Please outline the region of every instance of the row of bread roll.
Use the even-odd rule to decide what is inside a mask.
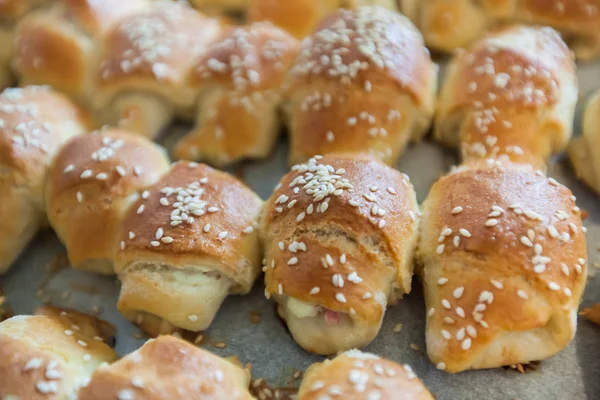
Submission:
[[[519,23],[551,26],[559,31],[568,41],[578,58],[585,60],[597,57],[600,53],[600,32],[598,28],[600,21],[600,0],[516,0],[485,1],[469,0],[399,0],[401,10],[413,20],[422,31],[429,46],[438,50],[447,51],[466,47],[481,37],[485,32],[504,25]]]
[[[265,22],[238,28],[228,28],[184,5],[176,3],[150,3],[146,0],[137,0],[124,7],[119,3],[98,5],[88,0],[76,4],[60,3],[31,14],[17,28],[14,66],[22,83],[49,84],[90,105],[100,121],[154,138],[177,116],[187,118],[195,113],[196,127],[175,146],[175,157],[223,165],[243,159],[265,157],[272,149],[281,127],[280,109],[284,109],[291,137],[291,163],[306,161],[313,154],[367,150],[389,163],[394,162],[410,140],[421,139],[430,125],[434,108],[437,74],[420,34],[408,19],[386,8],[375,6],[339,11],[324,19],[314,35],[302,46],[287,33]]]
[[[197,331],[207,329],[227,294],[249,292],[260,271],[260,247],[256,230],[262,202],[252,191],[232,176],[192,162],[180,162],[171,166],[162,148],[146,139],[119,129],[105,129],[86,135],[87,123],[75,105],[46,88],[31,87],[23,89],[6,89],[0,97],[0,110],[3,154],[6,154],[0,201],[3,218],[0,227],[5,239],[2,243],[2,272],[6,271],[46,220],[46,213],[50,224],[66,247],[70,263],[76,268],[107,274],[117,273],[123,284],[118,306],[125,315],[153,334],[180,328]]]
[[[134,400],[147,399],[166,400],[181,398],[221,400],[255,399],[249,392],[250,374],[249,366],[244,368],[236,357],[222,358],[173,336],[162,336],[148,341],[139,349],[118,360],[113,349],[107,345],[95,319],[73,311],[63,311],[59,314],[42,310],[31,316],[17,316],[0,323],[0,398],[5,400],[20,399],[36,400],[49,399],[73,399],[86,400],[101,399]],[[374,355],[353,350],[327,361],[313,365],[307,371],[298,396],[299,400],[321,399],[338,396],[348,399],[374,399],[388,400],[401,398],[406,400],[433,399],[409,365],[401,365]]]
[[[542,173],[551,154],[564,148],[572,132],[573,113],[578,93],[572,56],[556,32],[548,28],[515,27],[488,36],[457,56],[451,65],[442,92],[436,130],[437,139],[462,149],[463,164],[435,183],[424,203],[417,254],[427,307],[426,337],[428,356],[439,368],[451,372],[482,368],[490,368],[544,359],[565,348],[575,335],[578,308],[586,282],[586,239],[580,211],[570,190]]]

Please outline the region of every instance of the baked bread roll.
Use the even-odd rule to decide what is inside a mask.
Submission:
[[[597,192],[600,193],[600,90],[591,98],[586,107],[583,122],[583,135],[574,139],[569,146],[569,157],[577,175],[581,179],[588,185]]]
[[[95,53],[99,38],[121,17],[138,11],[148,4],[148,0],[102,0],[61,0],[55,1],[52,6],[32,13],[22,20],[17,29],[15,43],[15,56],[13,65],[21,85],[34,84],[47,84],[81,101],[88,101],[93,94],[93,76],[96,66]]]
[[[113,274],[113,259],[119,244],[120,227],[127,208],[139,198],[145,188],[155,183],[169,169],[170,163],[163,149],[146,139],[118,129],[108,129],[97,133],[78,137],[68,142],[57,155],[49,173],[46,186],[46,198],[48,217],[51,225],[67,249],[70,263],[74,268],[88,270],[104,274]]]
[[[281,86],[288,68],[297,53],[299,43],[285,32],[268,23],[256,23],[249,26],[232,29],[218,41],[208,49],[194,69],[190,78],[189,87],[194,87],[200,94],[198,100],[196,126],[189,134],[178,142],[174,151],[176,157],[185,159],[204,160],[216,165],[224,165],[246,158],[262,158],[267,156],[272,150],[280,131],[279,108],[282,98]]]
[[[35,316],[17,316],[0,323],[0,399],[11,399],[43,400],[48,399],[76,399],[78,390],[87,383],[94,370],[103,363],[115,361],[116,353],[100,339],[80,333],[82,327],[73,324],[67,315],[58,317],[43,315]]]
[[[454,373],[469,369],[491,368],[545,359],[564,349],[576,333],[577,311],[586,281],[586,242],[580,212],[569,189],[527,166],[492,162],[479,164],[476,169],[461,167],[436,182],[424,204],[417,258],[423,268],[422,275],[427,310],[426,339],[429,358],[441,369]]]
[[[36,8],[49,3],[49,0],[0,0],[0,89],[7,87],[13,82],[13,76],[10,65],[13,55],[13,50],[14,30],[19,20],[30,11]]]
[[[207,329],[228,294],[245,294],[249,292],[260,271],[261,256],[258,235],[254,228],[263,203],[251,190],[230,175],[196,163],[179,162],[139,200],[130,208],[121,229],[121,249],[117,254],[115,267],[122,284],[118,308],[127,318],[139,324],[144,331],[151,335],[169,332],[177,327],[193,331]]]
[[[298,395],[298,400],[318,400],[339,397],[348,400],[376,399],[383,400],[433,400],[433,397],[408,364],[400,365],[392,361],[381,358],[373,354],[361,352],[357,350],[349,350],[333,359],[311,365],[306,371]]]
[[[206,17],[182,3],[166,3],[154,2],[144,10],[121,19],[107,34],[101,44],[98,73],[96,77],[96,91],[94,95],[94,107],[106,122],[154,138],[178,114],[191,112],[197,91],[187,87],[187,79],[197,57],[205,50],[207,45],[217,39],[221,31],[220,25],[217,21]]]
[[[404,294],[410,292],[413,272],[413,251],[416,246],[419,210],[414,191],[407,176],[367,156],[346,154],[312,158],[305,164],[296,165],[282,180],[266,204],[260,229],[265,249],[265,277],[267,298],[273,297],[278,304],[279,315],[284,319],[295,341],[308,351],[320,354],[331,354],[369,344],[378,334],[386,308]]]
[[[249,0],[248,19],[251,21],[269,21],[284,29],[294,36],[300,39],[310,35],[321,21],[325,17],[340,8],[347,8],[351,9],[366,5],[379,5],[395,11],[397,10],[396,0],[324,0],[320,1],[310,0],[297,0],[293,1],[283,0]]]
[[[236,359],[224,359],[172,336],[163,336],[150,340],[139,349],[113,364],[104,366],[96,370],[89,384],[81,390],[78,400],[133,399],[159,400],[164,399],[200,399],[223,400],[253,400],[248,391],[250,372],[242,367]]]
[[[572,134],[575,107],[578,97],[578,88],[574,62],[571,53],[558,34],[551,28],[514,27],[490,35],[475,44],[467,51],[458,53],[449,66],[445,82],[442,89],[436,118],[435,137],[444,144],[460,148],[464,161],[487,158],[503,158],[518,163],[528,163],[539,169],[544,169],[550,155],[563,150]]]
[[[337,152],[367,152],[389,163],[394,163],[409,141],[421,138],[429,127],[433,113],[437,79],[437,69],[423,44],[421,35],[407,18],[381,7],[359,7],[355,11],[340,10],[324,20],[314,35],[305,40],[300,54],[290,71],[289,82],[289,102],[286,106],[290,135],[290,163],[304,162],[312,155]]]
[[[399,0],[401,11],[411,18],[423,33],[426,43],[435,49],[448,52],[458,48],[463,48],[479,38],[487,31],[503,25],[518,23],[549,26],[559,30],[580,59],[590,59],[600,54],[600,0],[502,0],[498,1],[486,0]]]
[[[6,89],[0,95],[0,238],[0,275],[6,271],[41,227],[46,225],[44,194],[44,185],[48,168],[59,148],[70,138],[86,132],[89,120],[82,111],[63,96],[43,87],[30,87],[21,89]]]

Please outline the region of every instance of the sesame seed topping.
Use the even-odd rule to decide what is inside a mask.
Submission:
[[[320,292],[320,288],[318,287],[314,287],[310,290],[310,294],[313,295],[318,294]]]
[[[448,278],[443,277],[439,279],[438,278],[438,283],[439,285],[443,285],[447,283],[448,282]]]
[[[470,338],[466,338],[466,339],[462,341],[461,347],[463,350],[467,350],[471,348],[471,340]]]
[[[489,282],[491,282],[493,286],[494,286],[498,289],[503,289],[503,285],[500,281],[494,280],[493,279]]]
[[[458,206],[454,208],[453,207],[452,214],[455,215],[456,215],[462,212],[463,211],[463,207],[459,206]]]
[[[454,298],[458,299],[461,298],[464,292],[464,287],[457,287],[453,292],[453,294]]]
[[[460,230],[459,228],[459,232],[463,237],[470,238],[471,238],[471,233],[467,230],[463,228],[461,228]]]
[[[447,309],[451,309],[451,305],[449,301],[446,299],[442,299],[442,303],[443,307]]]
[[[517,295],[521,298],[526,300],[527,298],[528,300],[528,294],[523,290],[520,289],[517,291]]]
[[[287,264],[290,265],[296,265],[298,262],[298,258],[296,257],[294,257],[290,259]]]
[[[446,245],[443,244],[439,245],[436,249],[436,253],[439,255],[443,253],[444,251],[445,246]]]
[[[339,302],[342,303],[346,303],[346,298],[343,293],[338,293],[335,295],[335,299]]]

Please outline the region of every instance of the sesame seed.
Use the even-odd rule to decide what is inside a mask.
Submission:
[[[471,237],[471,233],[467,230],[463,228],[461,228],[460,230],[459,228],[459,233],[463,236],[467,238],[469,238]]]
[[[137,210],[137,214],[142,214],[144,210],[145,207],[143,203],[142,205],[139,206]]]
[[[136,396],[134,391],[130,389],[123,389],[119,391],[117,395],[118,400],[135,400]]]
[[[63,172],[66,173],[68,173],[74,170],[75,166],[72,164],[69,165],[65,168]]]
[[[371,298],[372,298],[372,294],[370,292],[366,292],[362,297],[363,300],[367,300]]]
[[[141,195],[142,199],[148,199],[150,195],[150,192],[148,190],[144,190]]]
[[[456,338],[459,342],[460,341],[464,340],[466,333],[465,328],[462,328],[458,330],[456,334]]]
[[[564,294],[568,297],[571,297],[572,295],[572,293],[570,289],[566,287],[563,290]]]
[[[471,345],[471,340],[472,339],[468,338],[463,341],[462,342],[461,347],[463,350],[467,350],[470,349]]]
[[[32,358],[27,362],[23,368],[23,371],[27,371],[32,370],[39,368],[43,365],[43,359],[39,358]]]
[[[533,244],[529,238],[525,236],[523,236],[520,238],[520,242],[526,246],[529,247],[533,247]]]
[[[301,212],[297,217],[297,219],[296,217],[297,222],[301,222],[305,217],[306,214],[303,212]]]
[[[441,332],[443,337],[448,340],[450,340],[452,337],[450,333],[446,330],[442,330]]]
[[[173,242],[174,240],[173,238],[169,236],[166,236],[161,238],[161,242],[166,243],[164,244],[169,244]]]
[[[294,257],[290,259],[287,264],[290,265],[296,265],[298,262],[298,258],[296,257]]]
[[[446,299],[442,299],[442,303],[443,307],[447,309],[451,309],[451,307],[450,302]]]
[[[489,282],[491,282],[493,286],[494,286],[498,289],[503,289],[503,285],[500,281],[494,280],[493,279]]]
[[[524,299],[528,299],[528,294],[523,290],[519,289],[517,292],[517,294],[520,298]]]
[[[211,228],[211,224],[210,223],[206,223],[203,228],[203,230],[206,234],[207,233],[209,232]]]
[[[81,179],[85,179],[90,178],[93,174],[93,172],[91,170],[87,169],[82,172],[80,176]]]
[[[126,245],[124,241],[120,241],[120,249],[123,250],[125,249]]]
[[[339,258],[340,265],[341,264],[345,264],[347,260],[346,255],[347,254],[342,254]]]
[[[455,323],[454,319],[448,316],[446,316],[446,318],[445,316],[443,320],[444,322],[445,323],[451,325]]]
[[[463,207],[459,206],[458,206],[454,208],[453,207],[452,214],[455,215],[461,213],[463,211]]]
[[[463,308],[459,307],[457,307],[456,310],[457,315],[461,317],[461,318],[465,318],[465,313]]]
[[[346,298],[343,293],[338,293],[335,295],[335,299],[339,302],[342,303],[346,303]]]
[[[76,196],[77,202],[81,204],[82,203],[84,198],[83,194],[79,191],[76,194]]]
[[[160,246],[160,242],[156,241],[151,241],[150,243],[152,247],[156,247]]]
[[[440,363],[436,364],[436,368],[439,370],[445,370],[446,368],[446,364],[443,362],[438,362]]]
[[[197,322],[198,320],[198,316],[196,315],[189,315],[188,318],[191,322]]]
[[[428,310],[427,316],[430,317],[432,317],[435,313],[435,309],[436,308],[432,307]]]
[[[278,285],[278,294],[281,295],[283,294],[283,288],[281,283],[279,284]]]
[[[497,219],[493,218],[490,219],[489,219],[485,222],[485,226],[488,227],[493,227],[499,224],[499,221]]]
[[[559,291],[561,287],[560,286],[560,285],[555,282],[549,282],[548,285],[549,289],[553,291]]]
[[[314,295],[319,293],[320,292],[320,288],[318,287],[313,287],[310,291],[310,295]]]
[[[464,287],[457,287],[453,292],[453,296],[457,299],[461,298],[464,292]]]
[[[225,239],[228,235],[228,232],[227,231],[223,231],[219,233],[218,238],[221,240]]]
[[[457,249],[459,245],[460,245],[461,239],[459,236],[454,236],[453,240],[453,244]]]

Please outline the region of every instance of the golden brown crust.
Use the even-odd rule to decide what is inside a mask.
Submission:
[[[14,22],[31,10],[38,6],[43,5],[50,2],[50,0],[0,0],[0,24],[3,22]]]
[[[464,48],[483,34],[500,26],[518,23],[523,23],[542,26],[550,26],[558,30],[574,50],[578,58],[589,59],[600,55],[600,34],[597,28],[600,21],[600,0],[525,0],[521,1],[507,0],[489,0],[485,1],[463,0],[401,0],[401,10],[412,18],[423,32],[428,45],[436,49],[448,52],[458,48]]]
[[[394,290],[404,293],[410,293],[412,274],[412,245],[416,239],[418,208],[414,191],[406,176],[367,156],[343,155],[331,155],[324,158],[312,159],[306,164],[297,165],[284,177],[266,204],[261,225],[261,233],[265,242],[266,272],[266,293],[280,298],[283,294],[299,300],[351,315],[375,323],[382,318],[387,301],[395,298]],[[327,180],[334,186],[314,194],[312,189],[326,184]],[[319,171],[320,181],[313,177],[315,171]],[[339,278],[346,283],[341,288]]]
[[[115,361],[116,355],[113,350],[101,341],[85,335],[72,324],[68,317],[39,315],[37,316],[17,316],[0,323],[0,397],[9,399],[11,395],[19,398],[32,400],[69,398],[75,396],[79,388],[86,384],[93,371],[102,363]]]
[[[41,87],[30,87],[22,89],[6,89],[0,96],[0,221],[1,236],[5,238],[0,244],[0,273],[4,273],[44,222],[45,207],[43,189],[48,168],[59,148],[70,138],[86,132],[88,120],[87,115],[63,96]]]
[[[597,325],[600,325],[600,304],[596,304],[589,308],[585,308],[581,313],[585,318],[594,323]]]
[[[368,152],[389,163],[393,163],[410,139],[418,139],[426,132],[433,114],[437,70],[431,59],[420,34],[408,19],[381,7],[361,7],[352,11],[340,10],[325,19],[314,34],[305,40],[299,55],[290,71],[288,84],[290,101],[286,108],[291,134],[291,162],[302,162],[312,155],[336,152]]]
[[[229,361],[172,336],[163,336],[150,340],[139,349],[110,366],[99,368],[94,374],[89,384],[82,389],[78,398],[82,400],[125,399],[137,399],[154,400],[184,398],[203,398],[219,400],[249,400],[253,398],[247,390],[249,382],[249,371]]]
[[[208,48],[191,75],[189,85],[196,88],[200,93],[198,100],[199,110],[195,129],[177,144],[175,150],[176,157],[187,159],[208,159],[219,164],[229,163],[247,157],[258,157],[265,156],[270,152],[279,133],[279,118],[277,114],[282,94],[281,86],[288,68],[295,57],[299,46],[298,41],[270,23],[263,22],[229,30],[220,40]]]
[[[298,400],[315,400],[337,396],[348,400],[371,399],[390,400],[394,399],[411,400],[433,400],[432,396],[408,364],[401,365],[369,353],[363,353],[357,350],[350,350],[333,359],[311,365],[306,372],[298,396]]]
[[[177,269],[183,269],[187,266],[198,264],[200,259],[212,260],[219,267],[219,272],[240,285],[244,293],[249,291],[259,272],[260,260],[256,251],[258,240],[254,227],[263,203],[255,193],[232,176],[201,164],[178,161],[164,177],[149,189],[148,194],[132,205],[121,228],[121,238],[123,249],[117,253],[116,273],[126,273],[130,262],[145,261],[167,265]],[[185,206],[176,198],[184,193],[191,192],[200,197]],[[182,212],[174,212],[182,207],[188,214],[185,223],[181,219]],[[248,259],[249,254],[255,255]]]
[[[546,358],[561,349],[573,338],[576,327],[574,318],[586,280],[586,243],[579,210],[570,191],[565,187],[526,166],[483,163],[474,168],[462,168],[440,179],[432,188],[424,205],[418,254],[419,261],[424,266],[423,275],[428,313],[427,328],[428,352],[431,360],[452,373],[471,368],[488,368]]]
[[[99,90],[95,103],[99,108],[106,107],[114,95],[122,91],[135,90],[153,93],[164,98],[168,101],[183,107],[190,107],[193,101],[194,92],[186,87],[186,79],[196,57],[204,51],[207,45],[217,39],[221,29],[220,24],[215,20],[206,17],[182,3],[161,3],[155,2],[142,11],[121,19],[107,34],[103,41],[100,59],[100,66],[96,82]]]
[[[335,11],[339,6],[340,0],[325,0],[316,2],[311,0],[281,1],[277,0],[250,0],[248,12],[248,19],[251,21],[269,21],[284,29],[297,38],[301,39],[312,33],[314,29],[325,16]]]
[[[577,81],[574,61],[570,51],[557,33],[549,28],[517,27],[495,33],[478,42],[469,50],[458,54],[450,67],[440,100],[436,126],[436,137],[447,144],[461,146],[464,161],[486,158],[506,158],[518,163],[527,163],[539,168],[545,168],[545,164],[551,154],[564,148],[572,133],[572,123],[577,96]]]
[[[127,207],[139,197],[143,189],[152,185],[169,169],[170,164],[163,149],[146,139],[118,129],[108,129],[94,134],[78,137],[67,143],[57,155],[49,174],[46,189],[46,197],[49,221],[67,248],[70,262],[75,268],[90,269],[105,273],[112,273],[112,261],[117,249],[122,219]]]
[[[14,62],[15,69],[22,82],[29,84],[48,84],[82,100],[87,100],[91,83],[91,74],[94,67],[93,53],[96,39],[101,35],[120,18],[139,10],[148,3],[144,0],[132,0],[125,2],[117,0],[100,1],[96,0],[69,0],[56,3],[53,7],[35,12],[26,17],[19,25],[16,34],[16,52]]]

